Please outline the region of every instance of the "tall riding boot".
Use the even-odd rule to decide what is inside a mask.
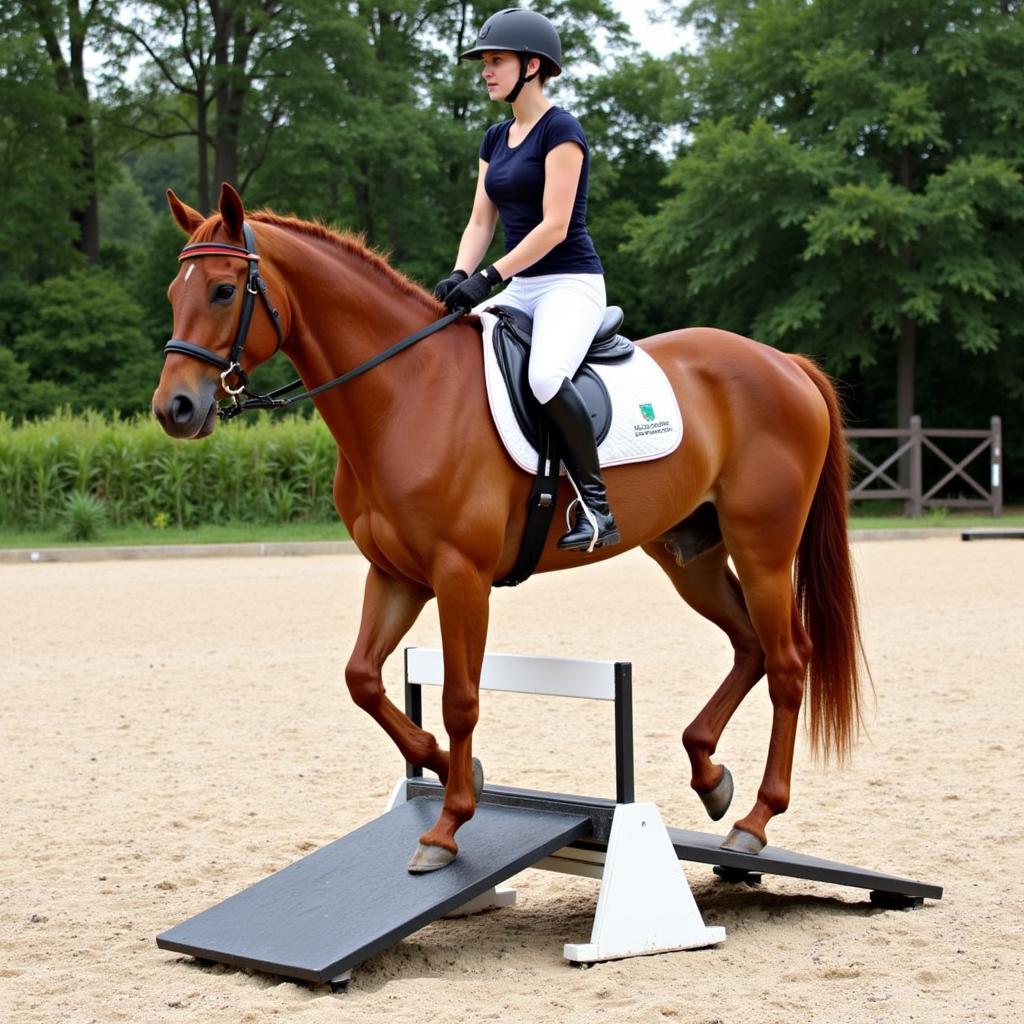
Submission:
[[[563,442],[563,461],[579,497],[573,528],[560,539],[557,546],[561,549],[591,551],[595,548],[618,543],[620,535],[610,509],[597,455],[597,448],[591,416],[574,384],[566,377],[555,396],[541,407],[558,430]]]

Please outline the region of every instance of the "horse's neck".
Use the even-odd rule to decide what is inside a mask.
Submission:
[[[317,257],[310,261],[309,246],[300,246],[293,257],[295,267],[285,267],[293,327],[286,352],[308,387],[315,387],[362,364],[396,342],[432,322],[435,316],[430,307],[363,257],[331,243],[312,240]],[[387,442],[387,426],[421,402],[427,402],[431,384],[445,377],[449,368],[437,339],[430,338],[314,400],[348,461],[355,466],[372,465],[379,445]],[[413,444],[416,438],[406,437],[405,444]]]

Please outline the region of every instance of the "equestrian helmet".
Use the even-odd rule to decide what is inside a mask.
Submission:
[[[562,52],[559,36],[555,28],[547,18],[536,12],[519,8],[507,8],[491,16],[480,28],[475,46],[460,54],[460,59],[481,59],[484,53],[490,51],[505,51],[544,57],[553,65],[553,75],[561,74]]]

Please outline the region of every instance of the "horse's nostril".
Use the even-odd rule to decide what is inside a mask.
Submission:
[[[190,398],[184,395],[180,394],[172,398],[171,407],[171,417],[174,422],[179,425],[187,423],[191,420],[194,414],[194,404]]]

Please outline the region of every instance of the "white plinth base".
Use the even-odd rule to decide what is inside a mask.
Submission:
[[[509,888],[499,888],[495,887],[470,900],[461,906],[445,915],[444,918],[455,918],[468,916],[486,911],[516,905],[517,890]]]
[[[591,962],[705,947],[725,940],[725,928],[705,926],[656,805],[650,802],[619,805],[615,811],[590,943],[564,945],[564,958],[573,962]]]

